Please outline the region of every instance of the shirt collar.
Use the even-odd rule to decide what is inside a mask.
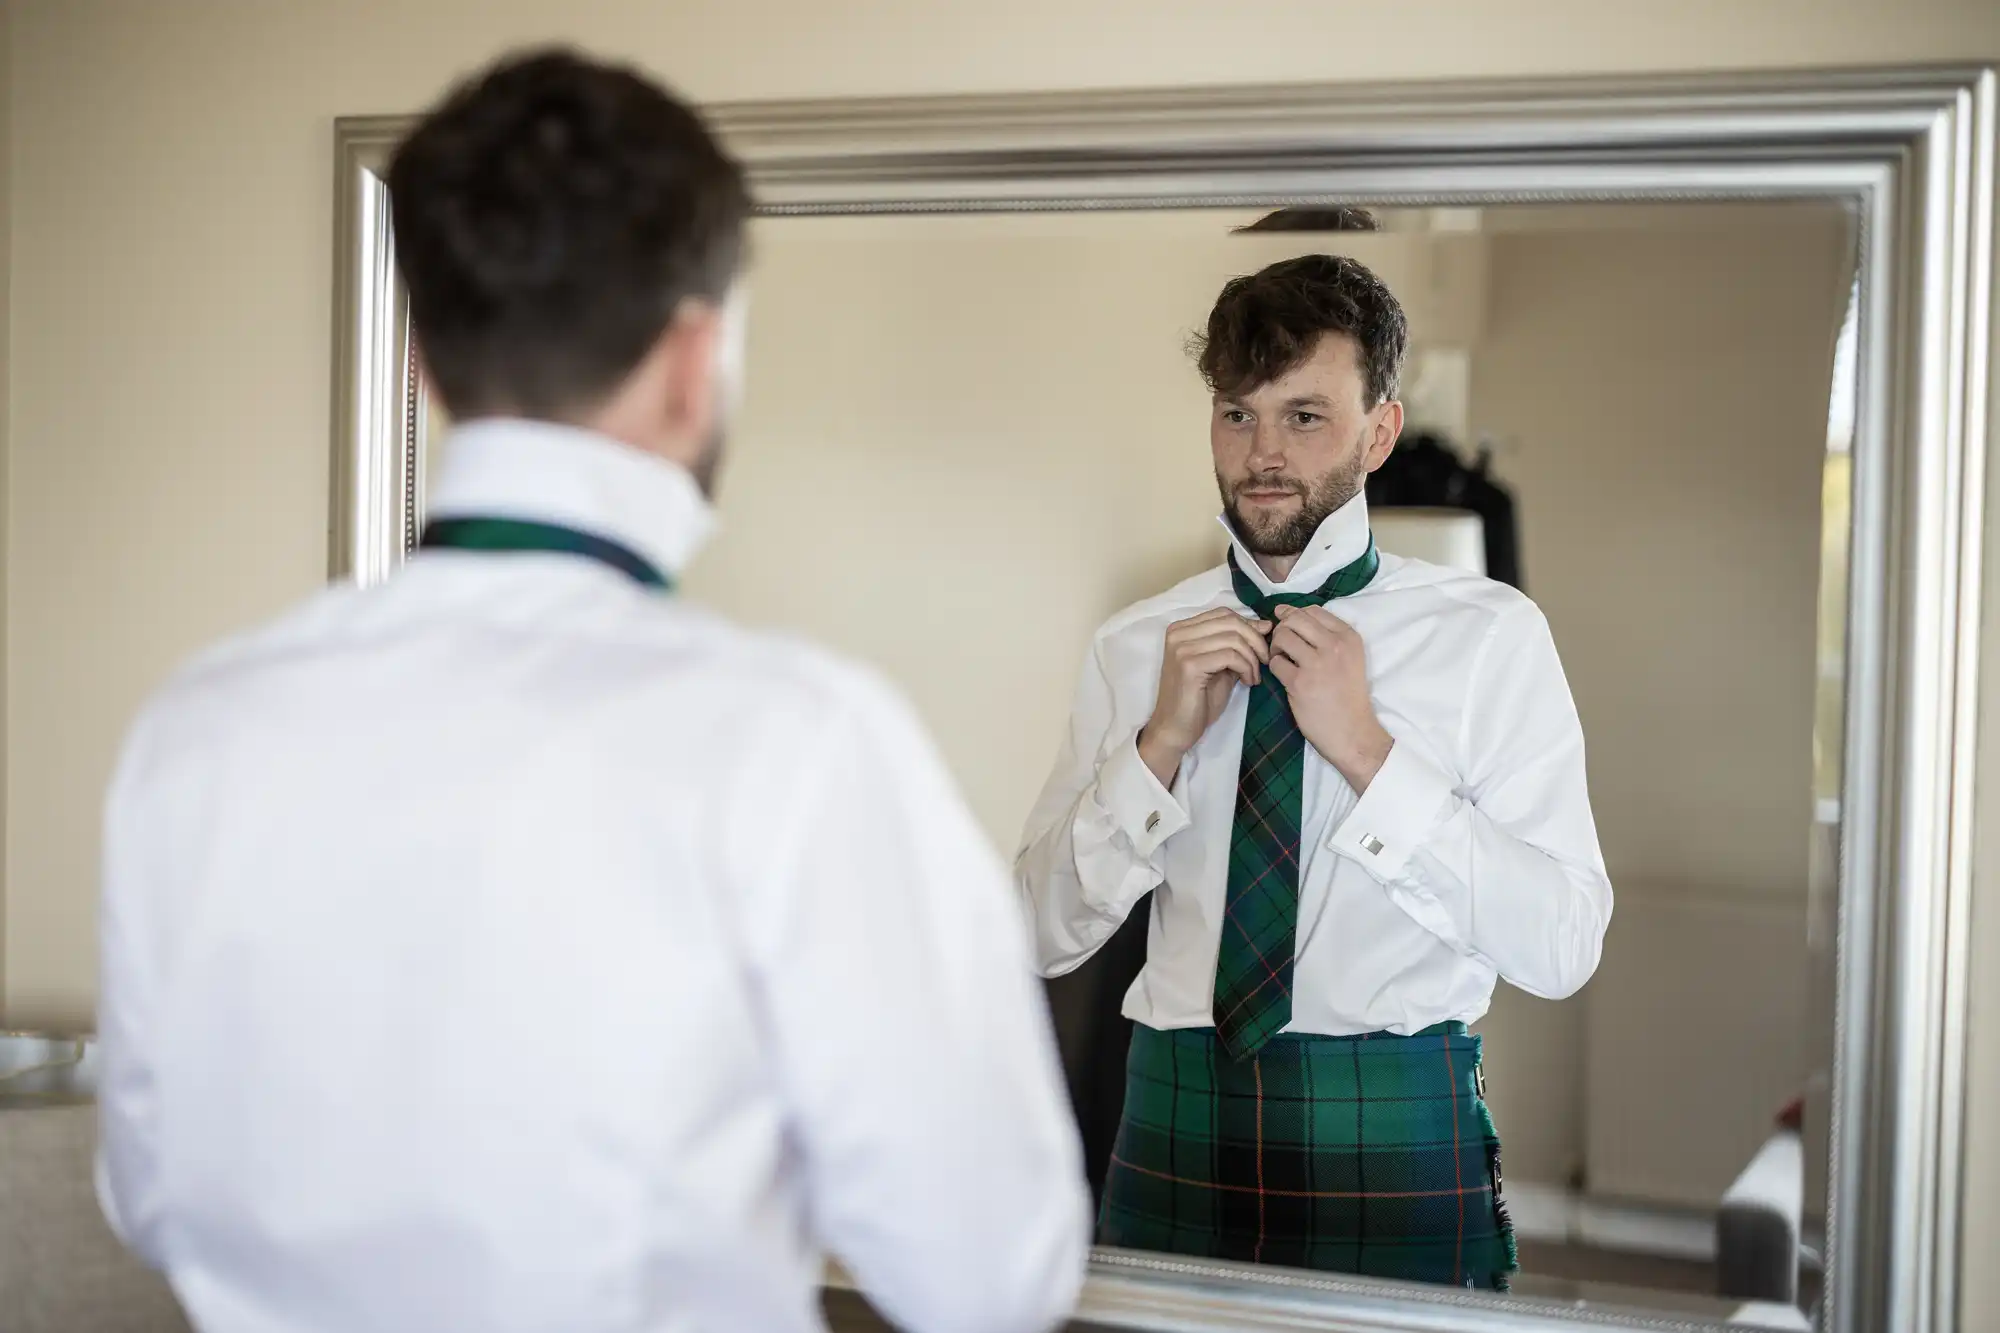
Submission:
[[[483,419],[453,428],[444,442],[443,462],[429,495],[429,518],[495,517],[554,523],[625,545],[670,575],[678,575],[714,531],[715,514],[691,473],[679,466],[594,432],[554,423],[516,419]]]
[[[1364,556],[1369,548],[1371,533],[1365,493],[1360,493],[1322,521],[1286,581],[1279,583],[1270,579],[1237,534],[1226,512],[1218,517],[1237,555],[1237,563],[1251,581],[1266,594],[1315,592],[1334,573]]]

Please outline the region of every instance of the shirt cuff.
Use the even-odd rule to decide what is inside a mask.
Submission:
[[[1189,826],[1191,821],[1185,809],[1148,768],[1136,749],[1136,734],[1110,755],[1098,773],[1099,800],[1110,814],[1115,826],[1127,835],[1139,857],[1149,860],[1167,839]]]
[[[1330,834],[1327,846],[1357,863],[1385,885],[1401,878],[1410,858],[1448,812],[1456,788],[1451,778],[1405,743],[1398,741],[1348,817]]]

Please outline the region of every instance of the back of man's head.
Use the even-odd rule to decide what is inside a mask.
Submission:
[[[581,420],[620,387],[690,299],[720,305],[740,268],[749,198],[743,174],[690,109],[642,75],[561,51],[542,51],[508,58],[451,91],[398,148],[388,174],[399,267],[409,292],[412,324],[431,384],[453,417],[511,415],[553,420]]]

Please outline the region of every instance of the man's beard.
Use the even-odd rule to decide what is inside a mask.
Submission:
[[[689,469],[705,498],[714,502],[718,475],[726,450],[727,423],[718,423],[710,432],[698,457],[690,464]]]
[[[717,416],[700,453],[689,468],[704,497],[714,503],[719,471],[726,451],[727,436],[742,402],[745,384],[745,360],[747,348],[747,295],[739,282],[732,286],[724,301],[721,343],[713,372],[717,406]]]
[[[1323,522],[1361,492],[1367,475],[1362,453],[1357,451],[1352,463],[1336,468],[1312,483],[1292,478],[1244,478],[1233,490],[1217,476],[1218,487],[1231,525],[1247,549],[1258,556],[1291,557],[1302,554]],[[1302,497],[1303,502],[1299,510],[1287,518],[1266,514],[1255,516],[1237,501],[1241,491],[1252,488],[1262,490],[1287,490]]]

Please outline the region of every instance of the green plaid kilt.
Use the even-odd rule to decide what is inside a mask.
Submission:
[[[1499,1143],[1481,1091],[1481,1040],[1454,1021],[1406,1037],[1383,1033],[1338,1038],[1281,1033],[1245,1062],[1229,1059],[1210,1028],[1161,1031],[1135,1024],[1129,1057],[1125,1107],[1107,1176],[1100,1219],[1100,1243],[1127,1248],[1502,1290],[1517,1265],[1513,1232],[1500,1201]]]

